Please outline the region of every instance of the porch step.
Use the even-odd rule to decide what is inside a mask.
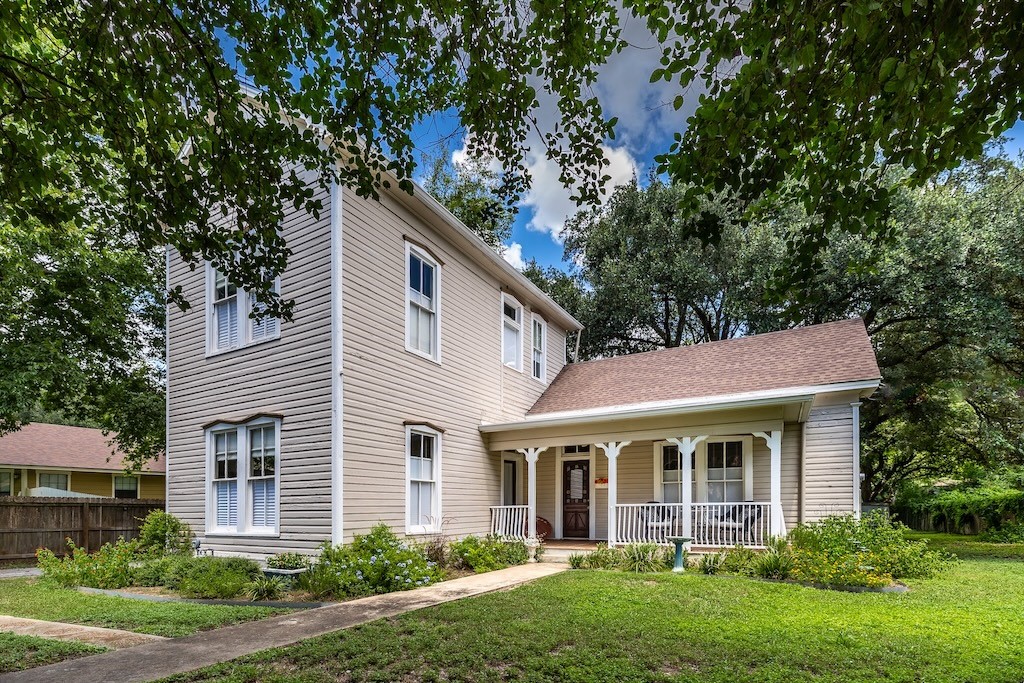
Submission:
[[[577,549],[557,547],[549,547],[545,546],[540,560],[541,562],[562,563],[567,563],[570,555],[577,554],[590,554],[594,549]]]

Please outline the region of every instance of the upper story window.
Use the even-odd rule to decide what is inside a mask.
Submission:
[[[509,295],[502,294],[502,360],[503,364],[514,369],[521,371],[522,367],[523,308],[521,304]]]
[[[543,382],[546,381],[546,358],[547,336],[547,326],[544,320],[536,316],[532,316],[532,362],[531,373],[534,378]]]
[[[407,296],[406,341],[407,349],[436,361],[440,361],[439,340],[439,270],[437,262],[423,251],[407,243]]]
[[[207,318],[208,340],[208,353],[216,353],[238,348],[250,344],[277,338],[279,331],[279,320],[268,315],[260,315],[265,307],[257,302],[254,296],[246,293],[228,280],[227,276],[210,265],[208,271],[209,289]],[[279,292],[279,278],[273,278],[273,291]],[[267,279],[271,279],[269,273]]]
[[[279,503],[279,443],[280,419],[259,416],[243,425],[216,426],[209,430],[208,506],[207,531],[213,533],[273,534],[277,532]]]

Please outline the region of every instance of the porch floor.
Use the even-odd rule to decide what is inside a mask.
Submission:
[[[552,557],[558,557],[558,561],[562,561],[570,554],[578,552],[590,552],[597,549],[598,544],[604,544],[608,541],[604,539],[591,540],[587,539],[546,539],[542,544],[546,551],[554,551]],[[716,547],[691,545],[688,549],[688,554],[702,554],[715,553],[720,551],[724,548]]]

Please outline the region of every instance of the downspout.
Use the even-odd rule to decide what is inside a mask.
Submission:
[[[805,499],[806,477],[806,443],[807,419],[801,424],[801,440],[799,454],[799,470],[798,505],[798,523],[802,524],[805,520]]]
[[[170,424],[170,335],[169,331],[170,319],[168,302],[165,301],[165,445],[164,449],[165,467],[164,477],[165,485],[165,507],[168,507],[170,502],[169,485],[171,472],[169,464]],[[169,247],[165,244],[165,294],[170,291],[169,286],[169,278],[170,260]],[[139,485],[141,495],[141,477]],[[207,495],[204,490],[204,497]]]
[[[861,514],[861,492],[860,449],[860,410],[861,402],[857,401],[850,404],[852,411],[852,430],[853,460],[852,464],[853,472],[853,508],[855,517],[860,518]]]
[[[342,278],[343,272],[342,187],[332,179],[331,188],[331,396],[331,541],[335,546],[344,542],[343,514],[344,510],[343,481],[344,444],[343,435],[343,317]]]

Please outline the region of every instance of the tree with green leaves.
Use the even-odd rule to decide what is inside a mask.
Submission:
[[[663,47],[663,61],[651,78],[679,84],[674,107],[683,108],[688,93],[705,92],[685,130],[679,133],[672,148],[659,159],[660,169],[686,188],[686,207],[700,218],[695,227],[702,237],[716,239],[721,226],[715,214],[702,212],[700,203],[708,194],[728,192],[751,216],[795,200],[810,218],[791,239],[795,255],[789,282],[804,280],[804,295],[813,296],[812,279],[816,256],[836,232],[883,234],[894,226],[886,219],[896,195],[889,169],[900,169],[899,186],[923,187],[935,176],[981,154],[984,145],[1010,128],[1024,113],[1024,44],[1020,39],[1024,5],[1014,0],[975,3],[911,0],[880,2],[874,0],[738,3],[733,0],[635,0],[627,5],[646,22]]]
[[[492,166],[490,160],[473,159],[453,160],[448,148],[443,148],[437,155],[423,159],[426,175],[422,184],[425,190],[496,251],[501,252],[505,244],[511,237],[515,210],[500,193],[501,178],[499,174]]]
[[[894,199],[889,239],[833,230],[812,283],[814,299],[779,297],[780,290],[767,284],[783,277],[794,261],[786,242],[810,220],[800,206],[785,204],[758,222],[721,221],[726,227],[718,244],[704,245],[690,235],[692,217],[674,199],[687,190],[652,181],[645,189],[634,183],[617,189],[603,210],[582,212],[567,223],[566,257],[579,265],[576,274],[559,278],[541,272],[534,279],[587,325],[581,348],[584,359],[708,341],[857,316],[864,318],[882,369],[883,387],[862,407],[863,499],[888,500],[907,477],[957,474],[966,463],[989,465],[1024,459],[1024,169],[1000,157],[984,159],[932,180],[926,188],[900,191]],[[709,204],[707,210],[728,218],[726,203]],[[567,294],[552,285],[576,284],[576,293]]]

